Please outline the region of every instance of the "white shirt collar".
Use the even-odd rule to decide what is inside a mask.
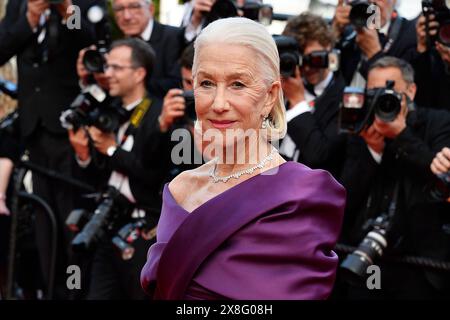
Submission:
[[[379,32],[387,36],[388,34],[391,23],[390,19],[389,21],[387,21],[385,25],[379,30]]]
[[[128,111],[130,111],[134,109],[143,99],[141,98],[125,106],[125,109]]]
[[[154,23],[153,17],[152,19],[151,17],[144,31],[140,35],[143,40],[148,41],[150,40],[152,34]]]
[[[330,71],[325,79],[316,85],[314,87],[314,91],[317,96],[315,96],[307,90],[305,88],[305,100],[308,102],[315,100],[318,97],[323,94],[323,93],[330,83],[333,77],[333,72]]]

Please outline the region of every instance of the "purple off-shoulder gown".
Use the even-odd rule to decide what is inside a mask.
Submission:
[[[236,299],[240,300],[267,299],[325,299],[329,296],[335,279],[338,257],[333,251],[340,231],[345,203],[345,190],[327,171],[312,170],[299,163],[287,162],[274,169],[273,175],[264,174],[255,176],[220,194],[189,213],[176,203],[166,184],[163,195],[163,207],[157,231],[157,242],[148,250],[148,259],[141,273],[141,285],[153,299],[191,300],[196,299]]]

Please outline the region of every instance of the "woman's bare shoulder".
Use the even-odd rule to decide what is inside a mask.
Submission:
[[[199,167],[191,170],[187,170],[182,172],[178,175],[170,182],[168,186],[171,193],[176,200],[182,200],[190,193],[194,190],[199,189],[202,184],[207,180],[211,167],[211,163],[206,163]]]

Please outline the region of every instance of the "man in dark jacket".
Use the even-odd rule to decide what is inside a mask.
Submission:
[[[178,28],[161,24],[154,20],[154,6],[151,0],[113,0],[113,9],[117,24],[125,36],[134,37],[139,37],[150,44],[156,53],[156,61],[149,82],[149,89],[152,94],[162,99],[170,89],[182,86],[181,85],[180,67],[178,61],[184,43],[182,30]]]
[[[107,185],[114,187],[138,209],[133,211],[129,217],[125,217],[125,221],[135,221],[140,218],[144,210],[147,219],[155,226],[158,221],[161,204],[160,190],[164,179],[168,172],[169,158],[168,146],[169,140],[168,133],[161,132],[158,121],[161,110],[161,101],[146,91],[146,84],[155,63],[155,54],[147,42],[134,38],[128,38],[114,42],[108,55],[105,75],[108,79],[110,96],[121,98],[122,107],[128,115],[120,126],[117,132],[104,132],[94,127],[87,128],[98,155],[98,162],[94,162],[88,146],[86,132],[82,129],[69,134],[80,165],[85,168],[87,175],[96,177],[96,181],[106,181]],[[88,299],[133,299],[145,298],[139,284],[139,275],[141,267],[145,263],[146,253],[150,243],[139,238],[134,244],[135,252],[132,259],[125,261],[118,256],[112,245],[110,233],[101,239],[93,260]]]
[[[18,105],[21,135],[25,147],[29,152],[31,162],[68,176],[72,175],[72,153],[66,131],[61,127],[59,119],[61,111],[68,107],[79,91],[78,80],[75,68],[75,64],[79,50],[93,42],[93,30],[86,18],[87,9],[98,2],[89,0],[65,0],[58,4],[51,4],[45,0],[16,0],[8,2],[5,16],[0,25],[0,65],[17,56],[18,78]],[[66,184],[51,180],[36,173],[33,177],[33,192],[44,199],[55,212],[58,225],[58,245],[55,298],[66,298],[66,275],[69,234],[63,230],[63,222],[72,208],[73,190]],[[45,283],[49,280],[50,242],[51,232],[48,221],[44,215],[38,214],[36,218],[37,240]],[[73,3],[78,9],[72,16],[70,8]]]
[[[367,89],[386,87],[386,80],[396,81],[394,90],[402,96],[400,112],[393,121],[385,122],[377,117],[359,136],[353,136],[349,143],[346,162],[340,182],[347,188],[347,206],[342,239],[355,247],[374,228],[373,224],[367,223],[384,214],[388,223],[382,226],[386,228],[387,248],[383,249],[383,258],[373,262],[381,268],[381,290],[369,290],[365,288],[351,288],[350,293],[352,298],[386,298],[391,299],[448,297],[450,275],[444,272],[405,264],[397,264],[384,259],[388,256],[419,256],[447,261],[450,255],[450,245],[447,227],[450,222],[448,205],[444,201],[436,202],[431,200],[426,186],[435,181],[430,166],[435,154],[450,143],[450,113],[428,109],[417,109],[412,101],[416,91],[413,69],[407,62],[393,57],[386,57],[374,63],[369,71]]]
[[[317,68],[306,64],[297,70],[295,77],[284,78],[282,82],[283,90],[288,101],[287,119],[288,123],[287,135],[282,142],[280,150],[284,156],[312,167],[328,170],[336,177],[338,177],[344,160],[346,136],[338,133],[338,119],[339,109],[345,84],[343,77],[339,72],[334,72],[325,67]],[[307,56],[314,53],[323,52],[329,54],[334,44],[334,37],[331,30],[324,19],[311,13],[303,13],[289,21],[282,35],[295,37],[299,45],[300,54]]]
[[[410,61],[416,56],[416,50],[415,21],[410,21],[400,16],[395,10],[396,0],[381,0],[369,1],[375,5],[373,12],[373,16],[368,21],[367,25],[361,28],[356,28],[350,24],[350,14],[352,7],[343,0],[339,0],[336,10],[332,25],[336,38],[338,39],[336,47],[342,51],[342,63],[341,67],[346,83],[355,87],[359,87],[364,88],[367,76],[368,69],[373,62],[385,56],[394,56],[405,60]]]

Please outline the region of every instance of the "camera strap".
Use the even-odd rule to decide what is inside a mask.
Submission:
[[[140,126],[145,115],[150,108],[152,104],[152,100],[146,95],[144,99],[136,106],[130,118],[130,123],[127,128],[124,135],[121,140],[119,145],[122,146],[130,135],[133,135]]]
[[[382,51],[386,54],[392,47],[392,46],[399,37],[404,18],[397,16],[392,20],[392,24],[389,31],[388,38],[387,42],[385,43]]]

